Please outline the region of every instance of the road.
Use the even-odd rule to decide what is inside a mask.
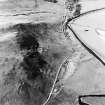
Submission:
[[[105,75],[105,42],[104,38],[105,38],[105,19],[105,8],[99,8],[94,10],[86,12],[80,15],[81,16],[74,17],[74,19],[70,21],[68,25],[69,29],[73,32],[74,36],[75,37],[76,37],[83,46],[92,54],[96,57],[95,59],[88,62],[83,63],[78,66],[77,71],[73,77],[69,77],[64,86],[65,86],[65,89],[68,93],[69,89],[70,89],[74,90],[81,94],[101,94],[105,93],[105,86],[104,88],[105,82],[103,81],[105,78],[104,79]],[[96,60],[95,60],[96,58],[98,59]]]
[[[101,36],[98,31],[100,31],[102,34],[101,29],[104,33],[105,25],[104,21],[105,13],[105,8],[101,8],[103,9],[98,9],[87,12],[80,15],[80,18],[79,16],[73,19],[73,21],[71,21],[69,27],[75,35],[80,41],[83,45],[84,46],[95,56],[104,64],[105,62],[105,48],[104,44],[105,44],[104,36]]]

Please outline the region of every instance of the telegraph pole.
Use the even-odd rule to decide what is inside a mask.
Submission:
[[[35,0],[35,7],[36,9],[38,5],[38,1],[36,0]]]

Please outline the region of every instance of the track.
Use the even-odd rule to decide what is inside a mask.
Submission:
[[[92,49],[91,49],[81,41],[81,38],[80,40],[78,36],[73,29],[72,29],[70,25],[69,27],[69,22],[73,21],[81,17],[95,12],[105,9],[105,8],[99,8],[101,9],[97,9],[89,11],[88,11],[79,15],[80,16],[73,17],[71,20],[71,18],[67,20],[66,25],[72,32],[74,35],[83,46],[93,55],[104,65],[105,65],[105,61],[104,63],[103,60],[99,59],[101,58],[97,56]],[[61,68],[61,67],[63,63],[62,63],[60,67],[60,68],[59,68],[57,73],[52,87],[48,97],[47,100],[41,105],[46,105],[49,101],[50,99],[55,86],[56,81],[60,72]],[[66,59],[67,59],[67,58],[66,57]]]

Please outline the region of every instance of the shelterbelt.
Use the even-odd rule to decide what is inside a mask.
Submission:
[[[98,59],[99,58],[105,65],[105,10],[104,8],[102,9],[96,10],[88,12],[85,14],[79,16],[71,21],[68,26],[71,26],[69,27],[71,30],[82,44],[94,53],[95,57],[96,55]]]

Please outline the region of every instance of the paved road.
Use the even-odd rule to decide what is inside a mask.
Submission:
[[[72,89],[76,91],[81,94],[101,94],[105,93],[105,86],[104,88],[105,82],[103,81],[105,78],[105,66],[102,65],[103,64],[105,65],[105,9],[103,8],[101,9],[99,9],[93,10],[89,12],[84,13],[70,21],[68,25],[69,29],[73,32],[74,36],[80,41],[83,46],[97,58],[98,58],[97,63],[96,64],[96,60],[89,61],[79,65],[77,71],[73,77],[69,77],[67,81],[66,80],[64,87],[65,85],[65,89],[69,94],[69,89]],[[100,60],[102,64],[100,65],[100,62],[98,60]]]
[[[101,62],[102,60],[103,65],[105,62],[105,36],[102,34],[105,34],[105,8],[101,8],[103,9],[98,9],[94,11],[88,12],[81,15],[79,15],[81,16],[74,19],[74,20],[70,22],[69,27],[79,40],[90,50],[91,50],[92,54],[93,52],[96,57],[97,55],[97,57]]]

